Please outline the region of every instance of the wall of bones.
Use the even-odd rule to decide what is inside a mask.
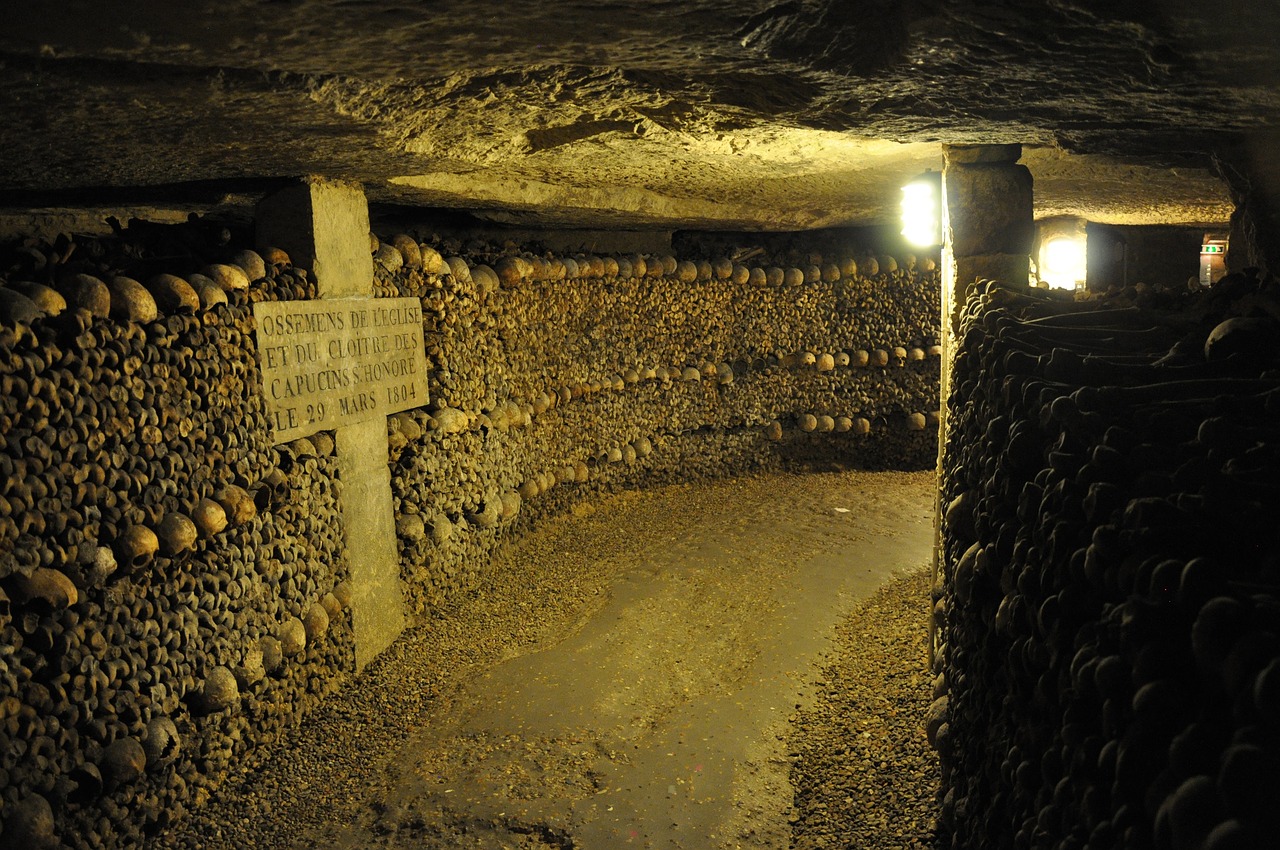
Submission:
[[[928,731],[943,760],[942,848],[1256,848],[1273,843],[1280,797],[1280,542],[1273,519],[1280,468],[1274,425],[1280,382],[1273,353],[1280,313],[1256,276],[1233,274],[1208,291],[1191,295],[1180,281],[1167,290],[1130,290],[1106,301],[1065,302],[992,285],[970,301],[959,329],[943,476],[944,557],[935,595],[939,639],[938,675]]]
[[[252,308],[255,300],[315,298],[314,280],[278,249],[247,250],[227,231],[201,224],[162,227],[134,221],[110,238],[27,239],[0,249],[0,714],[0,848],[133,847],[254,763],[355,669],[341,513],[342,488],[330,432],[274,446],[261,393]],[[757,254],[751,267],[715,257],[553,256],[528,251],[424,242],[402,235],[372,242],[378,295],[420,297],[424,309],[431,403],[388,418],[388,446],[405,599],[420,614],[473,588],[496,551],[541,517],[613,489],[811,463],[926,468],[936,459],[938,285],[935,273],[889,259]]]
[[[332,440],[320,434],[307,446],[273,447],[258,383],[251,299],[306,297],[311,283],[282,256],[229,252],[225,264],[175,254],[168,243],[126,238],[23,245],[6,256],[6,283],[0,290],[0,755],[0,846],[130,846],[204,798],[229,773],[252,765],[255,751],[293,725],[352,669],[353,637],[343,609],[348,598]]]
[[[475,256],[471,264],[401,240],[378,248],[378,283],[384,294],[421,297],[425,313],[431,405],[390,418],[393,485],[406,591],[420,612],[471,580],[493,550],[531,518],[612,489],[769,468],[809,460],[836,460],[864,466],[926,468],[936,461],[938,291],[936,273],[885,269],[873,258],[835,262],[748,268],[725,259],[683,260],[650,256],[551,258],[494,253]]]

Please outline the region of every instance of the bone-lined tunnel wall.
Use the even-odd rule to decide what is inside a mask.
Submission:
[[[958,334],[943,477],[943,567],[934,594],[941,643],[928,733],[942,756],[944,795],[938,846],[961,848],[1095,847],[1156,848],[1258,848],[1271,845],[1280,795],[1280,544],[1273,519],[1277,463],[1273,419],[1279,386],[1271,353],[1278,324],[1262,309],[1257,274],[1235,274],[1208,291],[1191,293],[1178,284],[1081,304],[991,283],[968,300]]]
[[[490,254],[473,257],[470,269],[428,247],[401,266],[402,256],[382,247],[376,273],[384,293],[421,297],[425,313],[431,405],[390,418],[394,494],[406,590],[419,610],[470,582],[491,551],[529,516],[557,510],[606,490],[774,468],[798,461],[829,460],[881,468],[928,468],[936,439],[938,289],[935,272],[880,269],[876,259],[815,262],[809,268],[737,265],[728,260],[630,256],[561,258]]]
[[[199,264],[200,275],[158,243],[85,240],[76,249],[101,257],[60,264],[54,246],[22,250],[1,293],[0,349],[4,351],[0,425],[0,622],[4,817],[0,843],[7,848],[130,846],[201,800],[228,774],[252,766],[255,752],[298,721],[352,669],[353,642],[344,604],[349,599],[332,440],[318,434],[309,451],[273,447],[260,389],[250,298],[294,298],[308,293],[304,272],[245,253],[228,264]]]
[[[262,390],[252,306],[257,301],[315,298],[315,281],[278,249],[247,250],[231,233],[204,223],[163,227],[134,222],[114,237],[22,241],[5,249],[0,304],[0,783],[3,848],[135,846],[247,768],[356,670],[342,520],[343,489],[330,431],[274,446]],[[419,615],[477,586],[493,554],[538,518],[615,489],[813,463],[903,468],[932,467],[936,452],[939,293],[936,273],[885,257],[756,256],[751,267],[719,257],[557,256],[531,250],[434,244],[390,233],[372,240],[378,294],[421,299],[431,402],[388,418],[388,444],[404,596]]]

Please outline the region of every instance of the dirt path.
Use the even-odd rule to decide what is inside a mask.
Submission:
[[[351,689],[402,715],[360,726],[360,705],[328,712],[304,733],[298,752],[344,735],[363,757],[303,755],[308,776],[283,795],[272,793],[298,774],[274,765],[242,791],[278,816],[245,837],[252,846],[339,848],[776,848],[789,846],[794,819],[788,735],[797,710],[808,708],[838,620],[893,576],[926,568],[932,543],[932,474],[835,473],[804,476],[771,476],[613,496],[593,509],[548,523],[496,565],[491,587],[465,609],[483,638],[468,646],[466,629],[418,629],[397,646],[407,680],[397,680],[384,663]],[[426,673],[430,698],[400,698],[396,689],[422,690]],[[416,669],[433,653],[441,657],[429,670]]]

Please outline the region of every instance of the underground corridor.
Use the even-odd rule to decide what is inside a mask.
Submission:
[[[786,847],[797,829],[813,833],[807,846],[821,846],[846,827],[884,846],[926,846],[938,771],[918,719],[932,698],[922,662],[926,649],[927,627],[920,615],[932,538],[932,474],[828,472],[810,476],[776,475],[620,495],[535,533],[520,545],[482,595],[447,617],[451,627],[410,632],[355,688],[324,707],[295,744],[242,787],[156,846],[193,846],[216,834],[209,846]],[[819,755],[844,728],[829,712],[871,705],[887,707],[859,726],[866,777],[842,776]],[[874,645],[840,647],[831,637],[836,621],[877,592],[874,621],[859,624]],[[825,695],[820,671],[849,652],[873,680]],[[802,761],[818,803],[806,810],[793,804],[793,772]],[[827,817],[819,806],[844,809]]]
[[[1276,119],[1280,112],[1280,12],[1271,4],[1134,3],[753,2],[430,4],[306,0],[112,4],[20,1],[0,34],[0,602],[0,850],[299,848],[725,848],[1259,850],[1275,845],[1280,794],[1280,562],[1275,415],[1280,399]]]

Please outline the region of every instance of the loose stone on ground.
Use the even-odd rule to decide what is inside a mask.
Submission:
[[[843,472],[761,476],[616,494],[544,523],[497,558],[474,592],[408,633],[278,746],[243,783],[233,784],[185,823],[148,843],[150,848],[331,848],[496,848],[594,847],[755,848],[845,846],[906,847],[928,827],[936,777],[911,746],[868,752],[850,765],[860,784],[823,772],[832,765],[790,758],[791,751],[859,751],[865,730],[879,743],[924,736],[911,688],[926,680],[922,638],[909,637],[925,625],[927,594],[884,596],[862,614],[869,631],[883,618],[882,638],[830,641],[840,618],[893,575],[922,569],[932,540],[932,473]],[[885,698],[839,707],[829,700],[865,687]],[[834,658],[847,689],[832,688],[835,672],[818,673],[823,657]],[[814,784],[830,785],[840,797],[834,802],[814,796]],[[883,843],[845,843],[880,831]]]
[[[933,823],[937,809],[935,798],[940,779],[937,757],[927,743],[922,720],[932,698],[928,666],[928,630],[929,574],[923,570],[889,582],[838,626],[833,660],[823,671],[815,706],[796,714],[792,739],[796,759],[790,775],[797,795],[792,848],[803,850],[832,847],[855,847],[861,850],[906,850],[932,847]]]

